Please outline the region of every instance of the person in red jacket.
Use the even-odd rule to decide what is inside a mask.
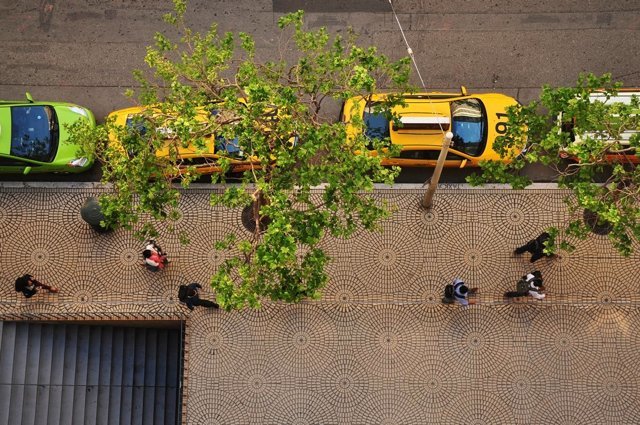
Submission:
[[[148,269],[155,272],[156,271],[164,269],[168,263],[168,259],[166,254],[162,250],[152,239],[146,246],[143,252],[144,264]]]

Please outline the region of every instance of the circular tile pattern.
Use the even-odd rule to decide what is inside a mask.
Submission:
[[[252,416],[260,414],[274,404],[280,393],[282,383],[286,378],[280,375],[278,369],[274,364],[275,359],[270,359],[264,355],[260,354],[254,354],[249,356],[241,367],[237,369],[233,377],[233,386],[234,398],[238,400],[251,411]]]
[[[426,338],[423,330],[420,326],[419,320],[406,310],[398,307],[384,306],[375,306],[367,310],[353,327],[353,343],[355,356],[362,361],[368,370],[379,376],[392,376],[396,377],[404,373],[420,360],[425,349],[424,345]]]
[[[28,233],[29,237],[25,237],[25,232],[17,232],[11,235],[2,246],[2,256],[5,268],[4,274],[14,279],[28,272],[41,282],[55,286],[60,286],[71,279],[77,267],[78,247],[74,238],[61,226],[56,223],[48,222],[36,222],[29,225]]]
[[[358,418],[358,423],[391,425],[412,424],[424,423],[424,418],[421,407],[408,394],[395,390],[390,390],[386,391],[378,391],[370,394],[364,402],[360,404],[353,414],[353,418]]]
[[[233,374],[238,368],[246,366],[245,358],[250,350],[251,335],[241,315],[237,312],[226,312],[201,308],[197,308],[191,315],[192,331],[190,335],[190,358],[191,366],[207,377],[216,378]]]
[[[289,307],[289,304],[280,304],[271,302],[267,300],[263,300],[260,308],[250,308],[248,307],[238,312],[246,323],[251,326],[254,332],[261,340],[268,331],[271,322],[278,312]]]
[[[67,310],[73,312],[85,312],[95,310],[105,309],[105,304],[113,300],[109,293],[109,289],[99,284],[96,278],[89,275],[74,276],[75,277],[61,286],[59,296],[64,301],[64,305]]]
[[[228,392],[222,389],[210,389],[205,386],[200,386],[198,391],[190,391],[188,407],[186,410],[186,423],[197,425],[215,425],[238,424],[246,424],[250,422],[250,418],[246,414],[247,409],[236,399],[228,395]]]
[[[513,354],[511,361],[505,361],[500,372],[496,375],[498,392],[502,399],[515,411],[519,411],[537,408],[539,400],[547,394],[549,386],[548,380],[536,365],[529,361],[526,354],[522,353]]]
[[[451,282],[443,278],[430,276],[420,276],[412,281],[408,287],[406,292],[410,295],[410,300],[414,300],[419,303],[422,307],[420,311],[420,319],[427,328],[434,329],[439,329],[442,321],[446,319],[449,306],[443,304],[442,299],[444,295],[444,286]]]
[[[98,233],[92,229],[90,225],[81,218],[81,208],[87,198],[94,196],[99,197],[98,193],[93,194],[89,193],[75,193],[73,194],[69,194],[67,200],[61,207],[62,218],[66,223],[66,230],[75,238],[83,240],[91,240],[97,237]]]
[[[402,221],[410,225],[421,238],[434,242],[436,242],[448,232],[454,223],[458,221],[459,215],[457,211],[453,209],[445,197],[435,198],[432,209],[426,210],[421,206],[420,200],[414,204],[409,205],[395,214]]]
[[[532,362],[536,364],[544,364],[551,376],[563,377],[578,374],[587,374],[591,372],[599,357],[601,344],[596,337],[598,333],[595,328],[596,322],[585,312],[576,308],[564,307],[551,307],[542,311],[537,315],[528,332],[527,341]]]
[[[531,423],[542,424],[576,425],[585,423],[600,424],[608,423],[601,409],[588,398],[574,391],[565,391],[551,394],[544,398],[537,400],[537,405],[531,414]]]
[[[623,366],[621,362],[610,359],[606,359],[598,363],[594,370],[590,374],[585,377],[587,392],[591,398],[592,402],[596,404],[599,408],[613,413],[625,411],[637,405],[637,390],[634,377],[630,375],[628,370]]]
[[[487,308],[476,307],[467,309],[459,309],[452,315],[450,320],[440,326],[439,349],[444,359],[455,359],[460,366],[459,372],[465,376],[477,378],[494,376],[502,369],[504,357],[508,355],[511,349],[511,333],[508,325],[501,315],[497,314],[493,309]]]
[[[371,232],[361,236],[353,241],[356,248],[356,255],[353,259],[354,272],[365,286],[375,292],[387,294],[394,294],[402,291],[402,286],[407,284],[417,272],[418,266],[422,260],[422,242],[416,234],[411,232],[406,228],[398,226],[389,226],[383,231]]]
[[[336,359],[331,363],[324,373],[318,377],[318,384],[323,395],[336,411],[345,412],[349,412],[363,402],[369,392],[370,382],[370,378],[364,365],[351,355],[338,355]]]
[[[621,285],[621,281],[606,270],[597,270],[589,275],[589,290],[594,297],[597,304],[599,317],[604,320],[618,322],[624,310],[624,305],[618,304],[622,301],[629,300],[630,296],[629,290],[626,285]]]
[[[415,205],[420,205],[424,192],[423,190],[408,189],[406,190],[394,188],[395,189],[380,189],[371,194],[370,196],[377,200],[379,205],[384,201],[392,208],[396,208],[400,211],[407,208],[410,208]],[[434,198],[437,198],[439,194],[437,192]]]
[[[284,394],[274,403],[267,408],[264,423],[273,424],[309,425],[316,424],[337,424],[337,417],[335,413],[328,402],[320,395],[307,389],[298,389]]]
[[[326,305],[325,312],[335,321],[336,325],[352,329],[354,323],[360,315],[362,310],[362,304],[367,302],[370,298],[366,290],[357,278],[347,271],[329,271],[329,279],[320,301],[323,305]]]
[[[462,223],[450,231],[442,242],[439,251],[449,254],[437,257],[437,264],[440,274],[449,278],[460,277],[467,280],[471,275],[475,281],[467,281],[471,286],[476,287],[495,280],[496,271],[503,268],[500,257],[495,254],[496,247],[500,246],[499,238],[493,230],[486,226],[479,226],[475,223]]]
[[[445,420],[441,423],[452,424],[462,424],[485,425],[503,424],[507,425],[514,424],[513,412],[507,408],[505,401],[500,397],[485,391],[461,394],[449,403],[456,407],[444,413]]]
[[[215,243],[224,239],[227,235],[234,234],[239,235],[234,231],[233,227],[221,222],[213,222],[215,223],[201,224],[187,231],[189,243],[181,248],[181,263],[183,263],[185,269],[195,272],[191,277],[201,282],[209,282],[211,278],[225,260],[236,257],[240,253],[233,247],[229,250],[219,250],[215,248]]]
[[[541,311],[535,303],[527,302],[520,303],[514,302],[507,305],[498,307],[498,311],[508,319],[518,323],[524,324],[528,326],[538,314]]]
[[[628,352],[637,353],[640,346],[640,310],[637,306],[632,308],[623,310],[625,314],[624,319],[619,322],[617,329],[620,335],[616,342],[620,345],[617,349],[618,353],[623,353]],[[633,355],[620,355],[621,362],[626,366],[628,371],[637,371],[637,364],[638,364],[637,356]]]
[[[494,204],[497,195],[488,191],[479,191],[475,189],[469,190],[451,190],[450,192],[444,191],[441,193],[447,195],[446,197],[452,208],[459,211],[477,212],[481,212],[491,208]]]
[[[357,248],[354,244],[354,241],[369,234],[368,231],[361,229],[356,229],[354,233],[348,238],[343,238],[331,236],[328,231],[318,244],[318,248],[322,249],[333,261],[348,261],[358,253]]]
[[[131,233],[122,231],[115,231],[97,239],[91,254],[92,259],[89,265],[96,275],[101,284],[117,292],[124,294],[146,292],[148,288],[164,271],[152,272],[146,269],[143,264],[142,253],[145,245],[135,238]]]
[[[180,305],[185,305],[180,303],[177,297],[179,285],[191,283],[175,268],[169,267],[158,274],[158,279],[148,287],[147,298],[150,302],[159,304],[169,310],[178,309]],[[203,294],[203,298],[212,299],[211,297],[205,296]],[[201,285],[204,287],[207,285],[203,284]]]
[[[21,202],[17,199],[15,195],[8,193],[0,193],[0,237],[2,238],[14,234],[17,230],[22,228],[25,216]]]
[[[15,196],[19,196],[19,203],[26,211],[34,211],[37,213],[43,213],[48,215],[67,203],[69,194],[74,193],[73,190],[59,191],[52,191],[35,188],[31,189],[24,188]]]
[[[460,382],[458,375],[451,373],[451,365],[450,360],[440,357],[431,357],[417,364],[414,370],[407,376],[408,384],[411,394],[415,395],[416,399],[420,401],[425,409],[432,414],[440,417],[440,411],[448,409],[459,390],[464,383]]]
[[[507,194],[495,197],[495,202],[492,208],[491,218],[492,224],[497,234],[499,234],[508,239],[513,243],[523,243],[535,237],[540,233],[543,226],[540,219],[545,216],[544,211],[540,208],[545,204],[539,205],[533,204],[528,196],[522,195]]]
[[[202,224],[202,223],[210,220],[213,212],[213,208],[210,204],[210,194],[198,194],[189,192],[189,196],[184,196],[185,192],[181,192],[178,208],[180,215],[176,220],[172,221],[172,223],[178,231],[187,231]]]
[[[569,254],[565,252],[561,252],[559,257],[545,258],[540,259],[532,266],[542,271],[545,285],[550,293],[565,295],[577,295],[583,293],[585,285],[584,281],[585,277],[593,274],[593,259],[586,257]],[[527,264],[529,264],[527,256]]]
[[[331,361],[334,355],[337,338],[337,332],[334,322],[320,309],[310,305],[295,305],[280,311],[277,317],[272,320],[268,334],[273,336],[273,340],[269,342],[269,358],[279,359],[278,363],[280,368],[289,375],[301,377],[312,376],[325,369],[327,364]]]

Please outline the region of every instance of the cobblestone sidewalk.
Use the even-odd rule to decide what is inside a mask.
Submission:
[[[140,266],[141,243],[125,230],[97,235],[80,218],[79,209],[86,197],[100,193],[96,188],[18,188],[0,187],[0,275],[5,283],[1,290],[0,315],[5,319],[187,319],[184,414],[185,423],[256,424],[397,424],[528,423],[640,424],[639,384],[640,302],[637,254],[627,260],[616,254],[604,236],[593,236],[579,245],[573,254],[529,264],[527,255],[513,256],[513,248],[536,236],[544,227],[565,222],[568,216],[559,190],[504,190],[444,189],[437,192],[434,209],[427,213],[418,208],[421,190],[377,190],[376,195],[398,205],[398,212],[382,226],[383,232],[358,234],[350,241],[327,239],[323,245],[334,260],[329,269],[330,281],[321,300],[294,305],[268,303],[259,311],[228,312],[197,309],[191,314],[176,302],[177,285],[192,281],[206,284],[226,254],[213,249],[213,241],[229,233],[243,234],[239,211],[209,207],[207,190],[193,189],[183,193],[183,217],[177,229],[188,233],[191,245],[180,246],[177,235],[165,232],[157,239],[172,259],[168,269],[154,275]],[[549,295],[543,302],[503,303],[501,293],[514,289],[517,278],[534,269],[542,270]],[[479,304],[465,309],[440,304],[443,285],[457,276],[480,288]],[[61,288],[60,294],[40,294],[27,301],[13,291],[13,280],[26,271]]]

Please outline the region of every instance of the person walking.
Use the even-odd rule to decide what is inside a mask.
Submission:
[[[168,259],[166,254],[163,251],[160,246],[157,245],[154,240],[150,240],[145,247],[142,253],[145,267],[151,271],[155,272],[164,269],[168,263]]]
[[[15,288],[16,292],[21,292],[27,298],[29,298],[36,294],[40,288],[44,289],[51,293],[58,293],[59,289],[42,283],[33,278],[30,274],[25,274],[15,280]]]
[[[545,298],[546,294],[544,293],[545,289],[543,285],[543,279],[540,271],[534,271],[524,276],[518,281],[516,291],[505,292],[504,297],[507,298],[513,298],[517,297],[530,296],[538,300],[541,300]]]
[[[445,286],[444,297],[442,301],[446,304],[452,304],[456,302],[461,305],[464,306],[475,304],[475,300],[470,300],[468,296],[476,294],[478,288],[469,288],[464,281],[459,278],[454,278],[453,284],[449,284]]]
[[[548,232],[544,232],[534,239],[529,241],[524,245],[519,247],[514,250],[514,253],[518,255],[523,253],[528,252],[532,254],[530,262],[533,263],[544,256],[551,257],[555,254],[549,254],[544,252],[545,245],[550,238],[550,234]]]
[[[201,284],[193,282],[188,285],[182,285],[179,287],[178,296],[179,301],[183,302],[190,310],[194,310],[194,307],[199,306],[210,308],[218,309],[219,305],[213,301],[202,299],[200,298],[198,290],[202,288]]]

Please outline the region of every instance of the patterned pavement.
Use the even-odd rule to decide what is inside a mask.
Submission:
[[[423,191],[411,189],[378,190],[375,195],[397,204],[398,210],[379,233],[359,233],[350,241],[327,239],[322,243],[331,256],[330,281],[321,300],[293,305],[266,302],[262,309],[228,313],[197,308],[192,314],[176,302],[177,285],[195,280],[205,284],[227,254],[213,249],[213,241],[231,232],[243,234],[239,211],[210,207],[208,189],[190,189],[183,194],[183,217],[176,227],[190,236],[191,245],[180,246],[177,235],[164,232],[158,239],[172,261],[168,269],[155,275],[141,267],[141,244],[127,231],[97,235],[80,218],[79,209],[86,198],[101,191],[91,187],[26,187],[0,186],[0,275],[6,283],[1,289],[0,316],[5,319],[68,320],[102,319],[161,320],[186,320],[183,422],[190,424],[579,424],[640,424],[639,380],[640,306],[639,278],[633,271],[638,262],[638,253],[626,260],[618,255],[603,236],[593,236],[559,259],[541,259],[534,267],[542,271],[549,294],[546,300],[503,303],[501,292],[514,289],[518,277],[534,269],[528,262],[528,255],[513,256],[513,248],[538,234],[546,226],[565,222],[569,215],[562,201],[563,192],[551,189],[516,191],[492,189],[443,188],[436,195],[434,210],[427,213],[417,207]],[[440,304],[443,286],[458,275],[479,289],[478,305],[465,308]],[[13,291],[13,280],[26,271],[61,288],[59,295],[40,294],[28,301]]]

